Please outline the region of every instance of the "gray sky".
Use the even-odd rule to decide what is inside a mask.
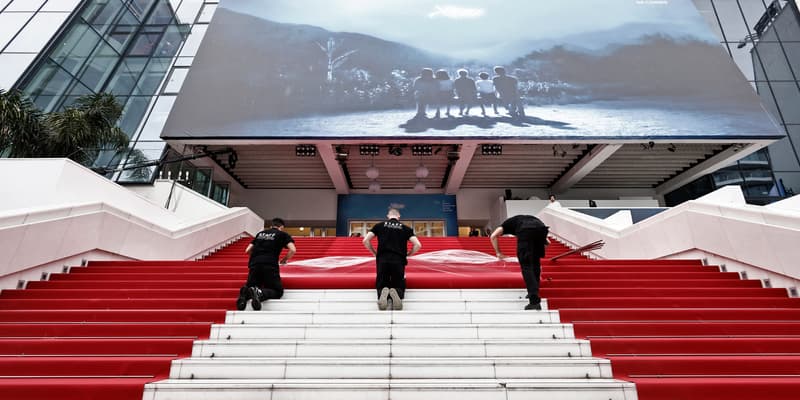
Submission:
[[[328,30],[362,33],[458,58],[479,58],[484,53],[491,53],[500,47],[518,42],[560,40],[566,44],[580,46],[590,39],[596,42],[587,46],[596,48],[601,45],[627,42],[623,34],[604,37],[577,37],[585,33],[617,29],[626,24],[639,24],[639,30],[648,33],[660,33],[680,37],[689,35],[711,42],[717,41],[690,0],[435,0],[222,0],[221,7],[278,22],[306,24],[322,27]],[[643,29],[642,24],[653,24],[652,29]]]

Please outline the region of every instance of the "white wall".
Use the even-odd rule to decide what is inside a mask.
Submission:
[[[623,223],[623,218],[609,217],[612,223],[564,208],[546,208],[538,214],[557,237],[574,246],[583,245],[601,239],[605,241],[605,247],[591,253],[595,257],[612,259],[623,258],[657,259],[662,258],[705,258],[714,264],[725,264],[730,268],[751,272],[747,275],[769,278],[772,282],[796,283],[800,278],[800,268],[797,264],[797,247],[800,242],[800,199],[794,198],[769,206],[755,206],[746,204],[739,186],[728,186],[696,200],[687,202],[635,224]]]
[[[245,206],[266,220],[276,217],[284,218],[289,226],[305,225],[324,226],[335,226],[338,200],[337,194],[334,189],[248,189],[231,198],[230,206]]]
[[[123,259],[191,259],[198,257],[243,234],[256,234],[263,226],[263,220],[246,208],[226,208],[198,198],[187,191],[183,193],[172,211],[104,178],[72,161],[63,159],[0,159],[0,181],[5,183],[0,188],[0,278],[4,282],[15,282],[18,277],[49,270],[50,266],[60,271],[60,260],[72,260],[101,252]],[[169,183],[164,183],[146,193],[156,199]]]

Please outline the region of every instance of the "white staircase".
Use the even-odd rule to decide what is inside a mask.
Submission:
[[[228,312],[226,324],[212,326],[210,340],[195,342],[192,358],[173,361],[170,379],[146,385],[144,400],[288,399],[299,400],[347,399],[390,400],[415,399],[456,400],[637,400],[634,384],[613,379],[609,361],[592,357],[588,341],[575,339],[571,324],[560,324],[557,311],[536,311],[522,311],[526,302],[523,290],[408,290],[403,311],[378,311],[374,290],[288,290],[283,299],[264,302],[262,311]]]

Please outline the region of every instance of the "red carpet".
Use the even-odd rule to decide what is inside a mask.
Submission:
[[[576,336],[590,339],[594,354],[611,359],[615,377],[636,382],[641,400],[709,400],[796,399],[800,390],[800,299],[788,298],[784,289],[765,289],[756,281],[741,281],[736,273],[722,273],[697,261],[591,260],[575,255],[543,266],[542,296],[547,298],[551,309],[559,309],[562,321],[574,323]],[[53,274],[48,281],[29,282],[25,290],[4,290],[0,295],[0,397],[14,399],[141,399],[144,383],[166,378],[172,359],[190,355],[193,339],[208,337],[210,324],[224,321],[225,311],[230,310],[247,273],[244,239],[201,261],[91,262],[87,268],[73,268],[68,274]],[[522,288],[523,284],[517,264],[501,262],[484,265],[447,265],[434,269],[412,261],[407,270],[409,288]],[[286,289],[373,288],[375,266],[368,264],[321,271],[312,267],[288,266],[281,269]],[[357,238],[298,238],[296,261],[329,256],[370,256]],[[487,238],[422,238],[423,253],[447,249],[468,249],[494,254]],[[501,240],[504,253],[514,256],[514,240]],[[567,248],[555,242],[547,251],[550,256],[564,252]]]

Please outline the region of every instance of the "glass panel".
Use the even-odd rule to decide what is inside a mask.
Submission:
[[[119,54],[110,46],[103,42],[101,42],[94,51],[80,78],[87,87],[96,92],[102,91],[101,90],[114,70],[114,67],[119,59]]]
[[[114,94],[118,96],[126,96],[134,92],[134,90],[142,72],[147,64],[148,59],[144,57],[126,57],[119,67],[107,88],[106,91]]]
[[[165,25],[169,24],[173,22],[173,13],[167,3],[163,2],[159,2],[148,19],[147,24],[152,25]]]
[[[155,58],[151,59],[144,72],[141,76],[135,92],[133,94],[146,95],[150,95],[155,94],[159,86],[163,80],[170,66],[170,60],[166,59]]]
[[[186,27],[173,25],[168,27],[156,49],[154,53],[154,57],[165,57],[172,58],[177,52],[184,38],[187,36],[186,31]]]
[[[149,105],[153,98],[149,96],[131,96],[124,105],[123,114],[118,125],[129,137],[135,133],[147,111]],[[122,101],[125,101],[123,97]]]
[[[185,24],[189,23],[193,23],[196,19],[201,8],[203,4],[203,0],[183,0],[181,4],[176,13],[178,23]]]
[[[103,35],[108,31],[116,20],[118,16],[124,9],[122,0],[109,0],[105,1],[96,1],[91,4],[83,14],[84,19],[100,34]]]
[[[213,186],[212,199],[216,201],[221,204],[226,205],[228,204],[229,190],[229,184],[221,184],[215,183]]]
[[[211,184],[211,179],[212,169],[198,168],[195,172],[195,178],[192,184],[192,189],[201,194],[208,196]]]
[[[34,101],[39,108],[46,112],[54,110],[56,106],[56,99],[65,94],[74,78],[49,59],[37,72],[33,78],[25,91]]]
[[[67,71],[71,74],[76,75],[89,57],[101,39],[99,35],[87,25],[80,24],[73,27],[60,45],[56,47],[54,53],[50,56],[54,61],[60,64]]]

